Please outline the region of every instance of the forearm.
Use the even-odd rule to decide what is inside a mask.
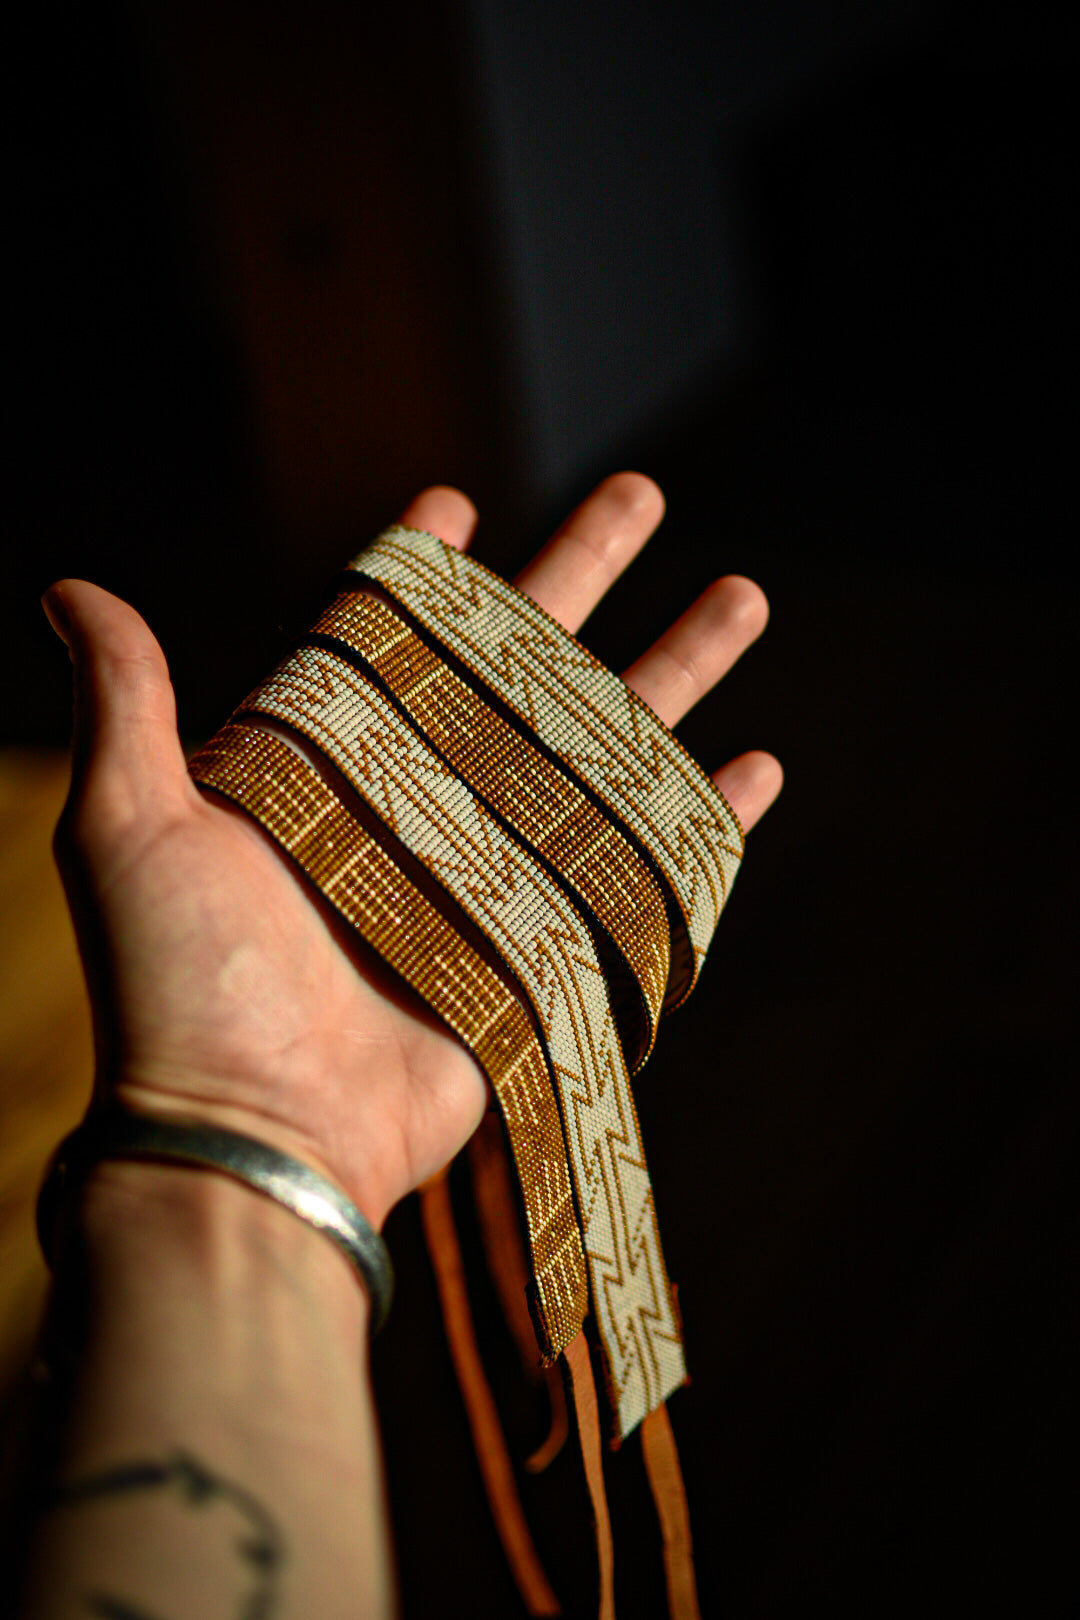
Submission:
[[[196,1619],[272,1612],[281,1616],[384,1616],[394,1608],[376,1423],[367,1367],[367,1303],[346,1261],[327,1239],[264,1198],[216,1173],[108,1163],[98,1168],[82,1197],[77,1235],[58,1261],[57,1308],[65,1336],[79,1339],[53,1499],[39,1519],[30,1555],[25,1620],[88,1614]]]

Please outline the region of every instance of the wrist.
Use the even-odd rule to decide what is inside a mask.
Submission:
[[[91,1169],[61,1220],[57,1264],[58,1276],[75,1260],[99,1290],[140,1290],[156,1281],[164,1293],[194,1295],[212,1309],[235,1312],[240,1301],[288,1296],[306,1317],[319,1317],[349,1355],[362,1360],[370,1316],[368,1296],[351,1266],[332,1240],[287,1209],[230,1176],[202,1167],[103,1159]]]

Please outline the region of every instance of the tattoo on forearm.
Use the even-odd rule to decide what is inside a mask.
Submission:
[[[272,1517],[250,1492],[215,1473],[188,1453],[178,1452],[163,1462],[139,1461],[121,1465],[84,1479],[53,1487],[46,1504],[51,1507],[69,1507],[109,1498],[128,1498],[149,1493],[186,1511],[203,1512],[216,1504],[231,1507],[241,1518],[241,1530],[229,1537],[229,1551],[245,1578],[245,1588],[237,1597],[232,1610],[234,1620],[270,1620],[277,1602],[279,1577],[286,1553],[283,1538]],[[102,1620],[166,1620],[166,1615],[149,1612],[143,1605],[110,1592],[94,1591],[85,1595],[86,1612]]]

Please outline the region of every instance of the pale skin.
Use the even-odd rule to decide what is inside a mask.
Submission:
[[[124,1613],[148,1620],[245,1613],[258,1598],[274,1616],[381,1616],[395,1613],[392,1562],[365,1349],[367,1302],[349,1267],[327,1240],[249,1190],[212,1173],[110,1163],[92,1176],[81,1202],[78,1265],[95,1283],[59,1479],[78,1490],[45,1513],[31,1559],[26,1618]],[[97,1036],[98,1085],[138,1111],[218,1122],[304,1159],[337,1183],[377,1227],[399,1200],[447,1163],[468,1140],[489,1101],[485,1080],[467,1051],[323,911],[271,843],[241,814],[201,794],[187,777],[165,658],[135,610],[87,582],[64,580],[46,595],[46,612],[70,648],[77,683],[74,782],[56,844],[90,978]],[[517,579],[518,586],[575,632],[648,538],[664,514],[660,490],[639,473],[605,479]],[[674,724],[717,682],[766,626],[765,595],[749,580],[733,575],[717,580],[624,675],[667,724]],[[780,791],[781,768],[768,753],[748,752],[713,775],[748,831]],[[400,519],[466,548],[477,514],[461,492],[437,486],[418,495]],[[258,1542],[256,1551],[236,1556],[239,1529]]]

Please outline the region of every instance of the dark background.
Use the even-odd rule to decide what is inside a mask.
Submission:
[[[589,644],[619,668],[717,573],[743,571],[762,582],[774,606],[770,632],[681,732],[707,762],[765,745],[785,762],[786,792],[757,833],[697,1001],[673,1017],[637,1090],[670,1268],[680,1284],[693,1384],[671,1403],[691,1498],[705,1615],[1075,1613],[1076,1134],[1069,1024],[1074,893],[1065,684],[1074,652],[1073,367],[1062,239],[1071,204],[1064,111],[1075,94],[1076,54],[1055,8],[926,4],[402,5],[74,4],[24,15],[15,61],[8,536],[0,613],[6,742],[61,743],[67,734],[67,667],[35,604],[54,576],[90,576],[136,602],[167,647],[187,737],[209,734],[272,658],[329,574],[428,481],[459,482],[481,506],[480,556],[509,573],[597,476],[630,464],[657,477],[669,499],[664,529],[587,629]],[[387,1230],[401,1279],[396,1312],[375,1353],[408,1615],[518,1613],[481,1496],[412,1205]],[[572,1447],[524,1497],[568,1614],[592,1612],[585,1499]],[[609,1466],[622,1620],[665,1612],[652,1517],[633,1441]],[[537,1443],[543,1415],[520,1396],[481,1274],[475,1300],[515,1451]]]

